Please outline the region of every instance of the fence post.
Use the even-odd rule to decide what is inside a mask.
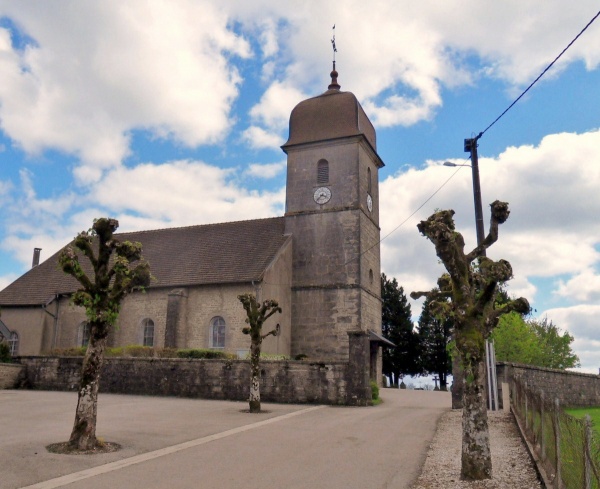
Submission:
[[[525,429],[528,430],[529,425],[528,406],[528,400],[527,387],[527,383],[525,380],[524,384],[524,388],[523,390],[525,398]]]
[[[556,471],[555,480],[555,489],[561,489],[562,484],[561,481],[561,473],[560,450],[560,406],[558,398],[555,398],[555,409],[553,419],[554,417],[555,430],[554,428],[555,436],[555,446],[556,458],[555,473]]]
[[[545,450],[544,415],[544,393],[542,389],[540,392],[540,432],[541,430],[540,437],[540,457],[542,461],[546,458],[545,454]]]
[[[585,489],[591,489],[592,487],[591,483],[592,479],[591,470],[591,450],[592,432],[592,428],[591,419],[589,415],[585,415],[584,426],[584,471]]]

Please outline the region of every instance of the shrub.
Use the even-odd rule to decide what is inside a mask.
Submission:
[[[198,359],[233,359],[237,358],[235,354],[227,353],[222,351],[206,349],[186,349],[182,350],[177,350],[177,358]]]
[[[372,396],[372,400],[375,401],[379,399],[379,387],[376,382],[377,381],[371,380],[370,383]]]
[[[154,356],[154,349],[153,347],[137,345],[128,345],[123,348],[123,356],[130,357],[142,357],[146,358]]]
[[[123,355],[123,347],[110,347],[105,349],[105,356],[108,357],[122,357]]]
[[[170,347],[166,347],[162,348],[156,348],[154,352],[156,357],[161,358],[177,358],[178,356],[178,351],[176,348]]]
[[[262,353],[261,351],[260,358],[261,360],[282,361],[286,360],[290,360],[290,356],[282,354],[276,354]],[[248,352],[245,358],[247,360],[251,359],[250,358],[250,352]]]
[[[0,342],[0,363],[10,363],[12,362],[12,358],[10,353],[10,349],[9,345],[3,342]]]
[[[87,349],[87,347],[80,347],[56,348],[51,350],[50,353],[51,356],[56,356],[73,357],[84,356]]]

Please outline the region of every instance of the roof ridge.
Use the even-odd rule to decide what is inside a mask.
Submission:
[[[233,221],[214,223],[198,224],[194,225],[182,226],[169,227],[134,231],[126,231],[115,233],[113,234],[116,236],[127,234],[137,234],[154,233],[164,231],[182,230],[202,227],[221,226],[243,223],[281,219],[285,216],[274,216],[272,217],[262,218]]]

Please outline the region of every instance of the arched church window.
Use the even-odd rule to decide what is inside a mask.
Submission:
[[[154,347],[154,338],[155,326],[153,320],[148,318],[146,318],[141,321],[141,327],[142,345],[147,346]]]
[[[13,331],[12,333],[11,331],[8,341],[11,356],[16,356],[18,355],[19,343],[19,337],[18,333]]]
[[[322,159],[318,161],[317,168],[317,184],[327,184],[329,181],[329,165],[328,160]]]
[[[88,322],[83,322],[78,326],[77,337],[77,346],[84,347],[89,344],[90,336],[90,326]]]
[[[212,348],[225,348],[225,341],[226,325],[225,321],[222,317],[218,316],[212,319],[210,323],[210,331],[209,346]]]
[[[367,168],[367,190],[370,195],[372,191],[372,189],[371,172],[371,168]]]

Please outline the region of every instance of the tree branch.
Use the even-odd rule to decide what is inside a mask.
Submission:
[[[484,241],[470,252],[466,257],[469,263],[470,263],[476,258],[482,255],[483,251],[487,249],[498,240],[498,226],[506,221],[510,215],[510,211],[508,207],[508,203],[497,200],[490,204],[491,210],[490,229],[488,234]]]

